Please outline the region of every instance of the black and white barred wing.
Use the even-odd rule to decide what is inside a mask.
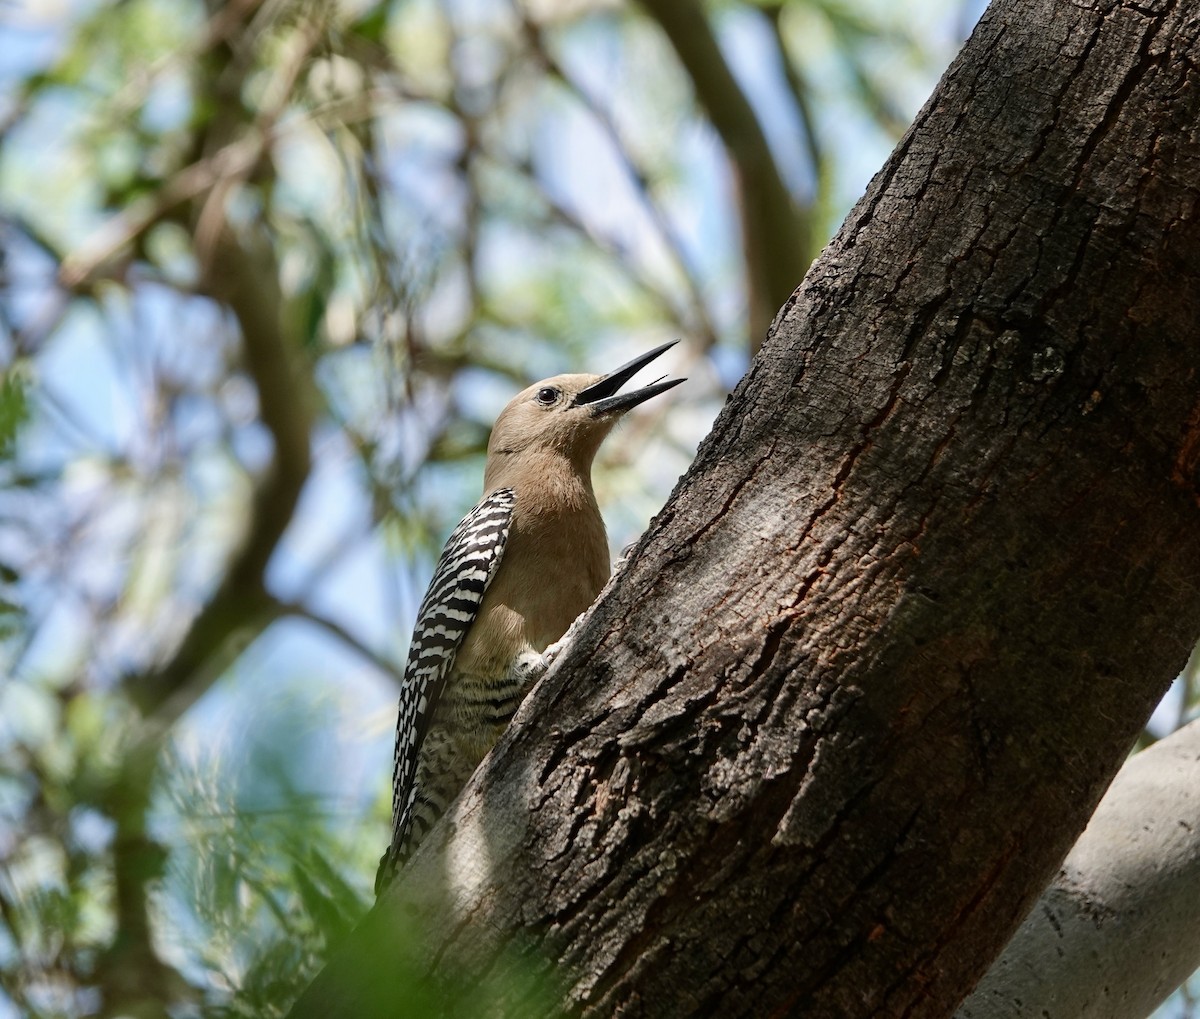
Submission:
[[[457,653],[477,613],[485,591],[499,568],[509,531],[515,499],[513,488],[502,488],[488,495],[465,516],[449,537],[420,608],[409,651],[400,698],[394,758],[393,782],[392,849],[398,850],[411,823],[415,797],[414,781],[419,753],[438,700]]]

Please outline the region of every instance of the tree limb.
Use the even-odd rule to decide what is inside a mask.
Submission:
[[[1200,899],[1200,724],[1198,720],[1132,757],[1117,776],[1048,890],[1042,895],[1006,949],[956,1014],[962,1019],[1144,1019],[1200,965],[1200,923],[1195,906]]]
[[[398,689],[403,681],[403,667],[368,646],[345,627],[328,616],[320,615],[301,603],[288,601],[275,600],[272,607],[277,616],[288,615],[308,622],[326,631],[365,661],[371,664],[381,673],[391,679]]]
[[[756,114],[730,70],[702,7],[694,0],[643,0],[643,7],[664,31],[692,82],[697,97],[722,140],[735,166],[748,280],[750,346],[756,351],[777,308],[788,298],[801,279],[811,259],[812,227],[809,211],[798,206],[781,175]]]
[[[116,823],[113,866],[118,932],[101,969],[107,1007],[139,1010],[145,1003],[172,1000],[167,988],[179,981],[173,971],[159,961],[152,945],[146,886],[161,875],[162,852],[146,832],[146,815],[164,737],[178,718],[207,690],[236,654],[276,616],[276,604],[264,585],[267,564],[291,519],[310,468],[311,400],[296,367],[292,339],[284,333],[283,301],[273,258],[267,250],[248,252],[226,228],[209,282],[211,290],[233,309],[242,331],[245,364],[257,390],[261,419],[275,443],[272,464],[255,491],[249,527],[218,588],[192,622],[180,644],[164,664],[128,681],[128,689],[145,717],[135,741],[127,747],[119,770],[106,794],[105,809]]]

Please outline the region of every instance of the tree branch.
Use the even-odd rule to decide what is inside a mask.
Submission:
[[[276,600],[272,606],[277,615],[289,615],[306,621],[325,630],[393,681],[398,689],[403,681],[403,668],[372,649],[339,623],[328,617],[317,614],[303,604]]]
[[[613,153],[621,163],[633,186],[640,203],[681,281],[691,302],[691,308],[678,308],[671,295],[653,288],[654,296],[687,328],[695,334],[692,338],[706,352],[717,343],[717,331],[711,317],[701,283],[690,266],[683,240],[654,195],[652,183],[629,149],[612,115],[576,81],[568,74],[547,43],[542,28],[527,13],[523,13],[522,23],[531,48],[552,77],[558,80],[589,114],[608,142]],[[611,251],[612,243],[598,238],[553,196],[547,193],[544,198],[559,214],[568,219],[605,251]],[[646,289],[651,285],[644,279],[635,281]],[[620,264],[622,259],[614,258],[614,263]]]
[[[258,394],[260,419],[270,434],[275,448],[272,464],[255,491],[248,529],[220,584],[196,618],[169,661],[129,685],[144,713],[155,715],[167,727],[194,703],[239,650],[272,618],[273,603],[263,584],[266,566],[292,517],[310,468],[309,446],[313,398],[296,360],[295,342],[284,332],[283,307],[275,261],[265,240],[254,243],[255,251],[248,250],[249,241],[237,241],[227,228],[222,232],[205,288],[233,310],[242,331],[244,362]]]
[[[812,225],[809,210],[798,207],[781,175],[756,114],[728,66],[704,11],[695,0],[643,0],[643,6],[664,31],[692,82],[698,102],[705,109],[735,165],[748,277],[749,323],[751,350],[758,349],[775,312],[797,287],[811,259]]]
[[[284,331],[283,306],[274,259],[265,247],[252,253],[236,241],[227,227],[222,233],[216,266],[208,280],[211,291],[233,309],[242,331],[245,362],[258,394],[261,420],[271,435],[275,446],[272,464],[255,491],[249,527],[222,580],[169,659],[157,668],[128,680],[128,689],[145,717],[136,741],[126,749],[119,771],[107,792],[104,808],[116,823],[113,866],[118,932],[101,969],[107,1007],[140,1008],[140,1003],[172,1000],[178,976],[158,959],[152,943],[146,886],[161,874],[163,854],[146,832],[146,815],[163,739],[177,719],[203,694],[233,658],[275,617],[275,603],[264,585],[265,568],[293,514],[308,473],[311,400],[296,367],[292,340]]]
[[[1195,903],[1200,900],[1200,721],[1194,722],[1132,757],[1122,768],[1048,890],[1043,894],[1003,953],[956,1014],[959,1019],[1137,1019],[1148,1015],[1200,965]]]

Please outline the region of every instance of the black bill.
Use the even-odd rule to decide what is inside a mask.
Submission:
[[[623,412],[681,383],[686,379],[658,380],[644,387],[625,394],[617,394],[617,390],[638,371],[678,342],[673,340],[635,358],[604,376],[598,381],[580,392],[575,399],[576,405],[587,406],[594,416]]]

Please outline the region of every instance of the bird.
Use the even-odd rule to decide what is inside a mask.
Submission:
[[[563,648],[569,628],[596,598],[611,573],[607,537],[591,481],[592,462],[602,442],[628,410],[686,380],[662,378],[623,395],[617,391],[637,372],[679,341],[670,341],[605,374],[563,374],[537,382],[518,393],[498,416],[488,442],[482,497],[450,534],[418,611],[401,685],[393,763],[391,839],[377,870],[375,892],[380,896],[492,747],[530,688]]]

